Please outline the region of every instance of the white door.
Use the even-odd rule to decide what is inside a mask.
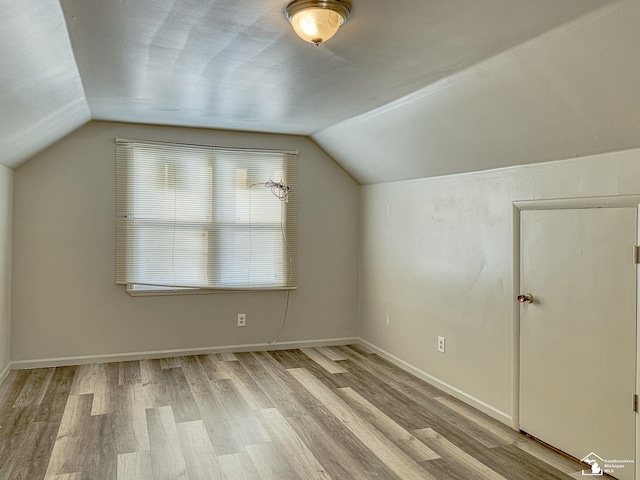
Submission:
[[[634,480],[634,464],[623,462],[635,459],[635,417],[632,400],[635,391],[636,333],[636,266],[633,259],[633,247],[636,242],[636,207],[547,210],[522,210],[521,215],[521,293],[531,293],[534,301],[520,305],[520,429],[579,459],[585,458],[602,470],[615,470],[613,476],[626,480]]]

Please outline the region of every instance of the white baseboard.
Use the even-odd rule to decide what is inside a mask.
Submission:
[[[12,361],[6,369],[6,374],[10,370],[40,368],[87,364],[94,363],[102,363],[171,357],[229,352],[263,351],[291,349],[354,344],[360,340],[356,337],[342,338],[305,341],[266,343],[196,348],[126,353],[84,356],[62,357],[27,360]]]
[[[484,402],[449,384],[433,376],[397,357],[369,342],[360,338],[358,343],[391,362],[401,368],[469,405],[499,421],[509,426],[513,423],[510,415]]]
[[[5,380],[9,373],[12,368],[12,367],[10,362],[0,373],[0,384]]]

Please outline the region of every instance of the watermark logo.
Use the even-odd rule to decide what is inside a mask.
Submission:
[[[624,469],[626,465],[634,465],[634,460],[604,459],[593,452],[581,459],[582,462],[590,466],[590,470],[582,470],[582,476],[602,476],[605,474],[610,474],[615,475],[616,473],[620,473],[620,469]]]
[[[604,459],[592,452],[581,460],[582,462],[587,464],[591,467],[590,470],[582,470],[582,476],[603,476]]]

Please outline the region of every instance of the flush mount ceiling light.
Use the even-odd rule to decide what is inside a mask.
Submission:
[[[334,36],[338,29],[348,18],[351,10],[351,6],[347,1],[335,0],[295,0],[285,7],[285,15],[292,25],[294,30],[298,36],[304,40],[315,44],[316,46]]]

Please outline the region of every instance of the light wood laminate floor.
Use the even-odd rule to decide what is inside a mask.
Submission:
[[[583,466],[544,447],[357,346],[248,353],[218,354],[16,371],[12,371],[0,387],[0,479],[52,480],[199,479],[270,480],[341,479],[349,480],[474,479],[580,479]]]

